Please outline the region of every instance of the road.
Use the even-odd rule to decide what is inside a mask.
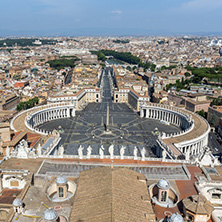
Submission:
[[[109,74],[109,69],[106,68],[103,72],[102,87],[102,96],[101,107],[102,111],[105,111],[108,104],[110,107],[112,103],[112,90],[110,85]]]
[[[214,155],[222,157],[222,143],[220,146],[220,144],[217,140],[217,135],[215,133],[211,132],[210,131],[209,136],[208,145],[211,149]]]

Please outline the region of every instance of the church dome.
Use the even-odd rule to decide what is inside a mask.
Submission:
[[[157,184],[157,186],[161,189],[169,189],[170,187],[169,181],[166,179],[164,178],[160,180],[159,181]]]
[[[66,184],[68,181],[66,177],[64,176],[59,176],[58,178],[57,176],[56,183],[59,184]]]
[[[44,221],[47,222],[54,221],[58,219],[58,215],[56,211],[52,208],[50,208],[46,210],[43,217]]]
[[[177,213],[175,213],[171,215],[168,221],[171,222],[184,222],[184,221],[181,215]]]
[[[22,205],[23,203],[21,199],[17,198],[13,201],[13,206],[18,207]]]

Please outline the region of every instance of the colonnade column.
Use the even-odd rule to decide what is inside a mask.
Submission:
[[[143,115],[144,109],[141,108],[140,111],[140,116],[142,119]]]

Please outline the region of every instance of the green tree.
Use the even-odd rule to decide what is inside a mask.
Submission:
[[[71,68],[75,67],[75,62],[79,60],[80,59],[76,57],[71,59],[66,58],[68,59],[63,58],[61,59],[51,60],[47,62],[50,66],[50,67],[54,68],[58,70],[64,69],[66,67],[71,67]]]
[[[25,102],[21,102],[17,105],[16,109],[19,113],[19,111],[28,109],[33,107],[39,103],[39,98],[37,97],[35,97]]]
[[[151,67],[151,71],[154,72],[155,72],[156,65],[154,64],[152,64]]]
[[[188,72],[185,72],[185,77],[190,77],[192,75]]]
[[[203,109],[199,111],[197,111],[195,112],[204,118],[207,119],[207,111],[206,113]]]

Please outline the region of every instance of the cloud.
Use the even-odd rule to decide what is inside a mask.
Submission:
[[[207,11],[216,9],[221,8],[222,8],[222,1],[220,0],[193,0],[191,1],[186,2],[188,3],[184,3],[178,8],[181,10],[202,10]]]
[[[112,13],[114,14],[118,14],[118,15],[122,14],[122,11],[120,10],[113,10]]]

